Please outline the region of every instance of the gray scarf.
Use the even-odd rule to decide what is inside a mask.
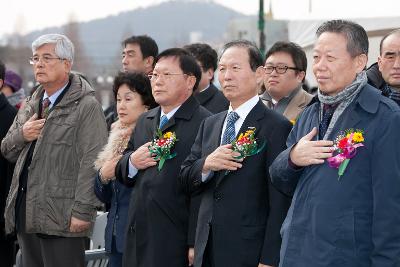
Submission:
[[[365,71],[358,74],[353,82],[342,91],[335,96],[331,96],[325,95],[318,89],[318,97],[321,103],[319,116],[321,121],[323,113],[323,104],[333,105],[338,104],[338,105],[333,115],[323,139],[326,140],[330,134],[338,119],[343,112],[355,98],[361,90],[367,83],[367,76]]]

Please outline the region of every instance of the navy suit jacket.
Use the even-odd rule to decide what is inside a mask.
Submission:
[[[282,229],[283,238],[281,253],[281,267],[310,267],[335,266],[358,267],[390,267],[400,266],[400,143],[398,139],[400,131],[400,109],[394,102],[382,96],[376,88],[366,85],[355,99],[341,114],[328,139],[333,140],[342,132],[348,129],[360,129],[364,131],[364,147],[357,148],[357,154],[350,161],[342,177],[338,181],[338,170],[330,167],[327,162],[317,165],[308,166],[298,170],[293,169],[288,162],[290,151],[297,142],[319,124],[318,118],[320,103],[317,102],[306,108],[297,121],[287,141],[288,148],[279,155],[270,168],[272,181],[277,187],[289,194],[294,194],[292,204]]]

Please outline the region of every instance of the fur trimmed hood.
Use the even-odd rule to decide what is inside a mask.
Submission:
[[[109,135],[107,144],[105,145],[103,149],[99,154],[95,162],[94,161],[95,170],[99,170],[105,162],[114,158],[122,155],[128,144],[134,125],[125,126],[121,124],[119,120],[115,122],[115,124]]]

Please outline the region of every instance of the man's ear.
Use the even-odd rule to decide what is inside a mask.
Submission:
[[[303,82],[304,78],[306,74],[305,71],[299,71],[296,76],[296,77],[299,82]]]
[[[192,90],[193,91],[194,91],[194,87],[196,83],[196,77],[193,75],[187,75],[187,77],[186,81],[188,89]]]
[[[153,56],[149,56],[144,59],[144,64],[146,68],[150,68],[151,67],[152,69],[154,61],[155,60]]]
[[[65,67],[66,73],[70,73],[72,68],[72,65],[70,61],[68,60],[63,60],[64,65]]]
[[[367,64],[368,60],[368,58],[366,54],[362,54],[358,55],[355,59],[356,69],[357,73],[358,73],[362,72],[365,68]]]
[[[263,66],[259,66],[256,70],[255,74],[256,76],[256,80],[257,84],[261,84],[263,83],[264,77],[265,72]]]
[[[379,71],[382,72],[381,68],[382,62],[382,57],[380,56],[378,56],[378,63]]]
[[[211,68],[209,69],[205,72],[206,77],[207,75],[207,80],[212,80],[212,79],[214,76],[214,70]]]
[[[4,83],[3,79],[0,79],[0,90],[2,88]]]

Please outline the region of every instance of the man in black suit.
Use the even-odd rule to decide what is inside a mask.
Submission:
[[[214,79],[214,73],[217,67],[218,56],[214,49],[211,48],[208,44],[202,43],[196,43],[182,47],[189,51],[193,55],[200,66],[202,73],[198,88],[195,93],[194,96],[200,104],[214,114],[227,110],[229,106],[229,102],[220,90],[212,83]]]
[[[14,168],[14,164],[11,163],[6,160],[0,152],[0,257],[2,262],[2,266],[7,267],[13,266],[14,259],[13,246],[14,241],[16,237],[7,237],[5,234],[4,210],[12,178]],[[6,135],[8,130],[12,124],[17,111],[7,100],[6,96],[0,92],[0,142]],[[4,80],[5,74],[5,68],[4,64],[0,60],[0,89],[2,88]]]
[[[174,48],[163,51],[157,58],[157,62],[151,75],[152,92],[156,101],[160,106],[141,115],[129,142],[127,150],[116,167],[116,178],[128,186],[134,186],[129,208],[128,221],[128,230],[126,240],[126,248],[122,265],[128,267],[183,267],[189,265],[188,254],[188,242],[187,238],[190,198],[183,190],[179,183],[178,175],[182,162],[189,154],[202,120],[211,114],[196,101],[192,95],[193,91],[197,88],[201,75],[201,71],[195,60],[187,51],[180,48]],[[172,148],[171,153],[177,153],[175,157],[166,160],[162,168],[158,170],[159,161],[155,160],[155,155],[149,152],[149,147],[158,127],[164,133],[173,131],[178,139]]]
[[[194,267],[212,267],[277,266],[279,261],[279,252],[281,241],[279,231],[290,204],[290,199],[275,189],[271,184],[267,169],[274,159],[285,147],[285,142],[292,125],[282,116],[266,108],[257,95],[258,84],[263,78],[263,60],[260,52],[251,42],[241,40],[231,42],[225,45],[218,64],[219,78],[224,94],[230,102],[229,110],[204,119],[190,154],[183,164],[180,176],[182,184],[187,191],[203,190],[196,235]],[[264,149],[246,159],[234,159],[241,154],[232,149],[232,142],[238,134],[244,133],[249,129],[254,131],[259,150],[265,142]]]

